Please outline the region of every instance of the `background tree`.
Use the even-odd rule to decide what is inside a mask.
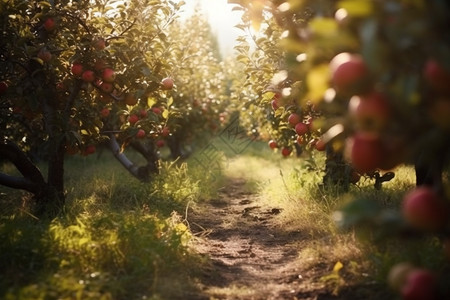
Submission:
[[[0,151],[2,158],[13,163],[22,176],[17,178],[12,174],[0,174],[0,183],[9,187],[23,189],[34,194],[40,213],[46,212],[52,215],[60,211],[64,203],[64,158],[67,153],[87,155],[95,152],[95,145],[104,141],[108,142],[117,159],[134,175],[141,180],[147,180],[152,172],[157,172],[157,158],[154,143],[163,124],[167,121],[171,102],[170,91],[160,81],[170,73],[170,67],[165,30],[174,19],[179,6],[164,0],[158,1],[83,1],[35,2],[3,1],[0,5],[1,38],[0,47],[1,86],[0,107],[2,133]],[[131,145],[145,156],[148,165],[139,167],[127,158],[122,150]],[[48,160],[47,179],[36,166],[31,157]],[[160,107],[160,113],[150,110],[155,105]]]
[[[170,49],[171,60],[176,63],[173,67],[171,75],[176,83],[176,94],[172,108],[173,116],[168,123],[171,133],[166,139],[173,158],[189,155],[193,148],[198,148],[214,134],[227,119],[227,108],[229,101],[228,83],[226,73],[227,66],[222,60],[218,46],[217,40],[212,33],[206,17],[198,10],[185,20],[180,20],[171,25],[169,39],[172,45]]]

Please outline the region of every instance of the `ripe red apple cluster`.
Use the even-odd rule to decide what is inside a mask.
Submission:
[[[391,169],[397,165],[400,161],[391,160],[393,152],[399,152],[399,149],[392,147],[393,144],[386,133],[392,113],[392,109],[386,94],[381,91],[376,90],[370,80],[370,72],[363,59],[360,54],[353,54],[344,52],[337,55],[330,61],[331,79],[332,85],[337,94],[350,99],[348,109],[348,113],[353,125],[353,134],[347,143],[347,147],[346,152],[355,170],[362,174],[366,173],[369,174],[378,169],[387,170]]]
[[[319,151],[324,151],[326,148],[326,144],[323,140],[313,137],[317,134],[317,130],[314,127],[314,120],[311,116],[296,112],[296,111],[292,109],[296,106],[289,105],[290,112],[287,118],[287,125],[296,133],[297,137],[296,143],[300,146],[307,146],[311,149],[315,149]],[[271,101],[271,106],[274,111],[278,110],[280,107],[285,106],[282,102],[282,96],[280,92],[275,92],[273,98]],[[281,149],[281,154],[285,157],[291,156],[292,151],[292,146],[288,145],[284,145]],[[268,144],[271,149],[275,149],[279,147],[278,142],[274,140],[270,140]]]

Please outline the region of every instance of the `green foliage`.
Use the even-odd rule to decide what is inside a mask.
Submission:
[[[197,257],[188,249],[192,236],[184,219],[187,207],[208,196],[209,191],[203,185],[215,192],[218,183],[211,180],[206,171],[183,163],[164,163],[160,177],[150,183],[143,183],[136,180],[118,165],[113,163],[111,153],[105,152],[99,157],[72,157],[67,163],[67,189],[71,192],[67,199],[66,214],[51,221],[37,220],[29,214],[26,205],[20,209],[17,204],[7,212],[2,210],[0,226],[0,270],[3,275],[0,280],[0,298],[5,299],[135,299],[143,297],[166,298],[179,297],[193,286],[190,278],[196,271]],[[15,192],[9,189],[2,189],[3,197],[12,198]]]

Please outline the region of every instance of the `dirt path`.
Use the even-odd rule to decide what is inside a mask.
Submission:
[[[195,295],[185,295],[182,299],[191,300],[207,299],[214,300],[224,299],[255,300],[281,300],[285,299],[298,300],[323,300],[340,299],[365,300],[392,299],[392,295],[375,283],[351,280],[344,271],[344,282],[340,283],[338,296],[333,294],[334,287],[320,279],[331,274],[333,265],[326,259],[306,263],[299,260],[299,251],[309,244],[314,243],[310,236],[300,231],[287,231],[280,229],[276,218],[281,212],[280,208],[267,206],[257,195],[246,191],[244,179],[231,179],[220,191],[217,198],[200,204],[189,216],[188,220],[192,231],[197,236],[193,246],[208,262],[199,282],[200,293]]]
[[[206,299],[296,299],[304,283],[300,270],[298,258],[299,246],[303,238],[301,233],[297,232],[283,233],[277,229],[274,219],[280,212],[280,208],[263,206],[259,203],[257,195],[245,191],[245,181],[233,179],[221,190],[218,198],[205,203],[189,218],[191,228],[199,237],[195,244],[197,251],[210,258],[210,267],[205,272],[202,287]],[[301,299],[317,299],[317,297],[305,297]]]

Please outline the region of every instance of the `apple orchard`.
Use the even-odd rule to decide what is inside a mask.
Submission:
[[[395,176],[395,167],[401,164],[415,165],[417,188],[406,193],[397,215],[388,217],[364,199],[356,199],[336,214],[337,222],[344,228],[372,225],[374,233],[386,227],[399,238],[412,235],[431,239],[440,244],[448,258],[450,208],[448,178],[448,158],[450,151],[450,91],[448,87],[450,80],[450,37],[445,29],[450,23],[450,6],[444,1],[258,1],[234,0],[229,2],[239,4],[244,12],[241,29],[250,33],[252,39],[241,39],[237,48],[237,59],[246,66],[247,81],[240,85],[240,107],[243,121],[248,120],[247,126],[261,130],[271,149],[280,148],[282,156],[290,156],[294,149],[298,154],[307,151],[313,158],[315,151],[326,151],[325,173],[322,184],[347,190],[362,177],[372,179],[376,189],[381,189],[382,184]],[[406,271],[398,272],[399,267],[393,266],[389,280],[402,283],[393,285],[404,299],[442,299],[448,297],[448,259],[444,265],[433,270],[417,262]],[[247,54],[252,42],[255,49],[253,53]],[[368,209],[370,218],[363,218]]]
[[[391,263],[388,281],[403,299],[443,299],[450,296],[448,281],[450,273],[450,192],[448,182],[448,158],[450,151],[450,88],[450,5],[440,0],[341,1],[229,0],[243,14],[242,23],[236,26],[246,35],[237,40],[235,61],[222,61],[205,20],[195,14],[185,26],[177,21],[177,13],[183,5],[164,0],[150,1],[1,1],[0,6],[0,95],[1,161],[12,163],[21,175],[0,173],[0,184],[32,193],[35,204],[33,214],[54,217],[64,212],[66,190],[64,184],[64,162],[74,155],[86,156],[108,148],[120,164],[138,180],[149,181],[158,176],[161,160],[160,150],[166,146],[171,160],[188,157],[190,149],[212,137],[229,121],[232,113],[239,116],[239,123],[248,130],[248,136],[268,143],[268,147],[286,157],[306,155],[313,161],[321,154],[325,157],[322,182],[317,183],[319,189],[336,188],[346,194],[363,178],[374,181],[374,190],[382,190],[382,184],[394,178],[396,167],[405,163],[415,167],[417,187],[405,194],[393,217],[383,217],[384,211],[357,197],[335,214],[338,225],[349,230],[364,225],[376,232],[381,228],[392,229],[381,239],[402,238],[426,239],[444,249],[436,261],[443,262],[428,265],[426,261]],[[137,165],[128,157],[131,150],[144,157],[145,164]],[[37,166],[37,161],[46,163],[46,177]],[[367,221],[364,214],[374,217]]]

